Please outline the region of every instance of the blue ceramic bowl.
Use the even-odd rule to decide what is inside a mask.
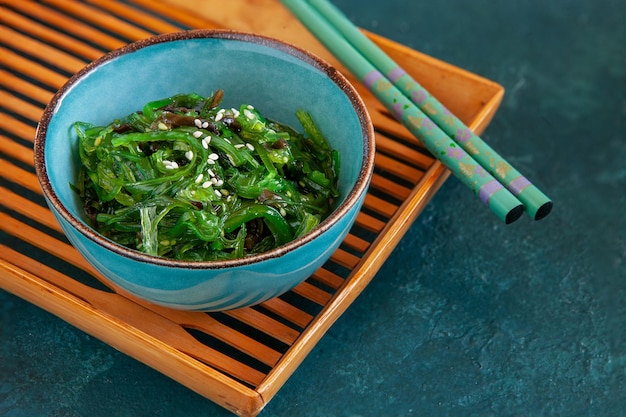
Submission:
[[[46,109],[38,127],[35,143],[35,165],[45,198],[70,241],[90,263],[115,285],[141,298],[157,304],[178,309],[202,311],[218,311],[257,304],[286,292],[307,278],[324,263],[341,243],[355,220],[364,199],[374,166],[374,132],[366,107],[354,89],[342,75],[329,65],[306,51],[274,39],[232,31],[197,30],[163,35],[136,42],[113,52],[83,68],[58,91]],[[341,197],[334,212],[310,234],[263,254],[228,261],[186,262],[150,256],[124,247],[100,235],[91,228],[77,196],[70,187],[78,173],[77,139],[70,126],[77,121],[104,124],[141,108],[147,102],[179,93],[196,92],[207,96],[217,89],[225,90],[223,105],[235,107],[244,102],[252,104],[268,117],[294,126],[300,126],[294,113],[300,108],[307,110],[340,154],[339,190]]]

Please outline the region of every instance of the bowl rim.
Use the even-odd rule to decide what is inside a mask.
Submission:
[[[234,30],[218,29],[193,29],[156,35],[133,42],[111,51],[86,65],[66,81],[54,95],[44,110],[36,130],[34,141],[34,158],[35,170],[44,195],[60,216],[82,235],[92,242],[126,258],[136,261],[175,268],[194,269],[219,269],[246,266],[282,256],[314,240],[337,224],[353,207],[367,190],[374,170],[375,138],[373,125],[365,103],[352,84],[334,67],[318,56],[296,45],[268,36]],[[103,236],[90,226],[72,214],[61,202],[50,181],[45,161],[45,147],[48,126],[63,98],[73,85],[101,65],[115,58],[158,44],[183,40],[215,38],[255,43],[265,47],[273,48],[296,58],[326,74],[342,91],[352,104],[357,114],[363,137],[363,155],[360,172],[355,184],[339,206],[311,232],[274,249],[262,253],[234,259],[207,261],[180,260],[150,255],[124,246]]]

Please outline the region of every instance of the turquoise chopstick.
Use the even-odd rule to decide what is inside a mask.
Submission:
[[[430,152],[434,155],[458,178],[465,184],[503,221],[508,224],[518,219],[523,212],[523,204],[457,144],[398,89],[394,86],[331,25],[307,2],[300,0],[283,0],[283,4],[347,67],[350,72],[362,82],[390,112],[418,138]]]
[[[416,105],[438,126],[467,152],[482,166],[522,202],[528,215],[537,220],[543,218],[549,214],[553,205],[550,199],[486,143],[425,89],[362,32],[337,8],[327,0],[309,0],[310,4],[350,43]]]

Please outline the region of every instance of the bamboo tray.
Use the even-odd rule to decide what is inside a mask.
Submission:
[[[181,0],[113,2],[108,0],[19,2],[0,0],[0,287],[35,304],[237,414],[255,417],[277,392],[328,329],[372,279],[398,242],[450,173],[362,88],[356,85],[366,101],[377,131],[376,171],[365,204],[352,231],[328,264],[288,294],[254,307],[221,313],[188,313],[153,306],[111,290],[106,283],[68,243],[43,202],[32,164],[32,143],[37,123],[46,103],[65,80],[85,64],[113,48],[153,34],[191,28],[229,28],[266,34],[303,46],[343,69],[328,53],[276,0],[225,2],[214,0],[187,2]],[[496,112],[503,95],[502,86],[373,34],[367,34],[475,131],[482,132]]]

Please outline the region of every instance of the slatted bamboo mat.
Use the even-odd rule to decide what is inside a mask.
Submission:
[[[341,68],[276,1],[259,2],[248,0],[229,6],[214,0],[203,0],[194,12],[186,2],[177,0],[116,2],[107,0],[75,1],[49,1],[0,1],[0,287],[46,309],[79,328],[152,367],[237,414],[254,417],[263,409],[327,330],[374,277],[395,246],[449,174],[447,170],[437,161],[358,84],[377,130],[376,171],[363,208],[352,231],[326,265],[289,293],[254,307],[219,313],[190,313],[154,306],[115,291],[69,244],[45,204],[33,168],[32,144],[38,121],[47,102],[68,77],[90,61],[129,42],[155,34],[191,28],[226,28],[253,31],[275,36],[272,26],[250,25],[251,17],[269,13],[281,15],[283,39],[306,47]],[[499,85],[370,33],[371,37],[474,130],[482,133],[498,107],[504,91]]]

